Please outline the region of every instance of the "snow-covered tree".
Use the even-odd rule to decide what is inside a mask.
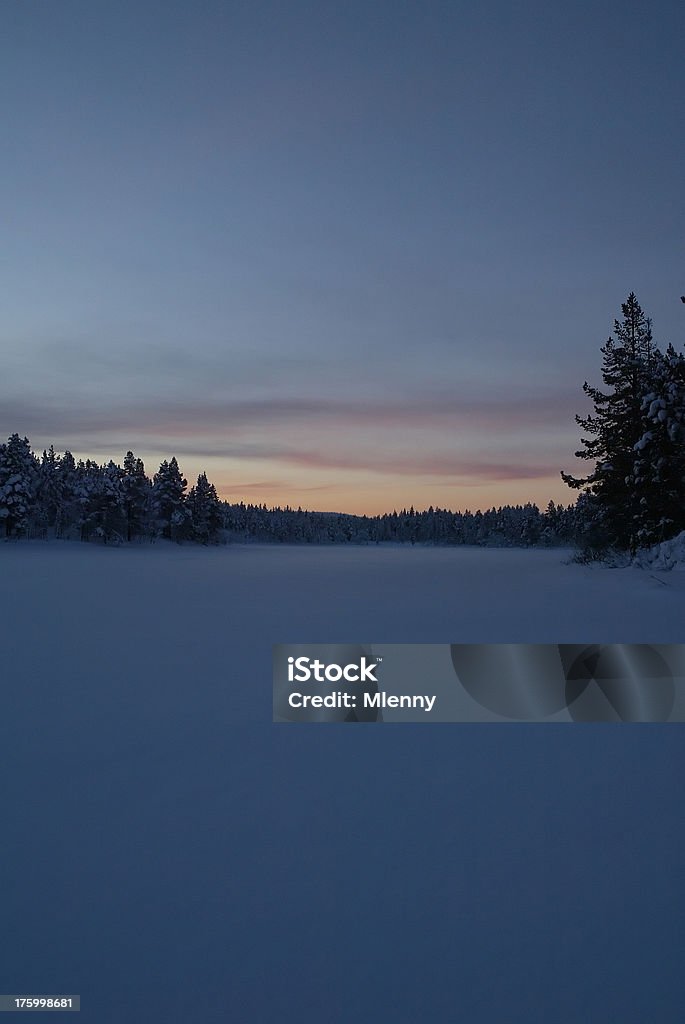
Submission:
[[[129,450],[124,459],[122,484],[124,496],[124,504],[126,524],[126,539],[130,541],[144,533],[148,526],[151,494],[150,489],[150,483],[145,473],[143,460],[134,456],[133,452]]]
[[[185,517],[184,513],[185,493],[187,482],[181,473],[176,458],[172,457],[171,461],[164,460],[154,478],[152,496],[152,502],[154,514],[159,529],[164,537],[171,539],[181,539],[179,535],[185,530]]]
[[[206,474],[202,472],[198,477],[196,485],[192,488],[188,495],[186,504],[191,516],[193,538],[205,544],[215,540],[222,525],[222,506],[214,485],[208,482]]]
[[[37,532],[42,536],[47,536],[49,531],[54,529],[60,502],[59,469],[59,459],[52,444],[48,450],[43,450],[42,458],[38,468],[36,488],[36,510],[34,518],[36,524]]]
[[[113,542],[119,543],[126,538],[125,498],[123,484],[123,470],[112,461],[101,467],[91,459],[78,464],[79,475],[77,497],[81,510],[80,520],[81,536],[83,540],[100,539],[106,543]]]
[[[623,320],[614,320],[615,340],[610,337],[602,348],[602,375],[606,390],[601,390],[585,382],[582,389],[594,404],[594,412],[586,417],[576,416],[576,421],[588,436],[581,438],[582,448],[576,452],[576,457],[596,463],[586,478],[577,478],[562,472],[562,478],[572,488],[586,490],[591,497],[590,507],[593,513],[593,526],[598,540],[608,546],[635,549],[638,542],[640,491],[634,479],[635,448],[643,434],[643,396],[649,392],[656,360],[650,322],[645,316],[635,296],[632,292],[622,307]]]
[[[27,534],[30,530],[32,515],[35,511],[35,505],[39,471],[38,461],[32,452],[27,438],[21,438],[16,432],[10,436],[6,444],[0,445],[0,521],[4,526],[5,536],[17,536]]]
[[[78,472],[76,463],[71,452],[67,450],[58,461],[57,469],[58,485],[58,505],[55,518],[55,536],[60,537],[68,537],[73,529],[77,527],[80,517],[80,505],[77,498],[78,488]]]
[[[641,546],[654,544],[670,538],[685,528],[685,356],[669,346],[665,354],[658,351],[648,393],[643,396],[642,411],[643,434],[635,446],[632,478],[639,500],[637,512],[638,540]]]

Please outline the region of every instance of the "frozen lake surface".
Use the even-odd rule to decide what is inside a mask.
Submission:
[[[271,645],[276,642],[640,642],[669,643],[685,641],[685,574],[565,566],[568,552],[532,550],[235,546],[215,549],[158,545],[116,549],[54,543],[0,545],[0,595],[3,918],[0,965],[2,992],[82,994],[81,1024],[226,1021],[391,1022],[649,1020],[667,1024],[682,986],[679,956],[684,832],[678,804],[685,759],[679,726],[403,726],[395,729],[272,725],[271,720]]]
[[[568,565],[569,551],[466,548],[237,546],[218,548],[180,547],[162,544],[118,549],[63,543],[0,546],[4,624],[7,635],[20,641],[40,623],[44,651],[59,637],[61,654],[83,660],[117,637],[129,658],[138,653],[146,664],[155,647],[157,659],[179,659],[185,672],[193,666],[215,669],[225,664],[223,655],[231,645],[233,658],[267,658],[273,642],[533,642],[679,642],[684,639],[685,574]]]

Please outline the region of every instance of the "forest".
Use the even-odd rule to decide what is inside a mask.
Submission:
[[[536,504],[506,505],[484,511],[452,511],[432,506],[419,512],[412,507],[375,516],[357,515],[222,501],[204,472],[189,489],[175,456],[163,461],[151,479],[142,460],[129,450],[121,463],[76,460],[70,450],[58,455],[53,445],[37,456],[28,439],[14,432],[0,448],[0,527],[6,539],[74,539],[113,544],[161,540],[207,544],[237,542],[471,545],[492,546],[577,546],[586,559],[601,558],[620,550],[631,554],[679,534],[685,527],[685,355],[669,344],[663,352],[653,340],[651,323],[632,292],[622,306],[622,318],[614,321],[614,333],[601,348],[603,388],[585,382],[582,388],[594,411],[575,417],[583,435],[576,457],[594,464],[583,478],[561,471],[564,482],[578,493],[576,502],[565,506],[551,501],[542,512]]]

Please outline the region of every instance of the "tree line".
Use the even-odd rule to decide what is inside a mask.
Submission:
[[[186,494],[187,483],[175,457],[162,463],[151,481],[146,474],[143,461],[128,450],[121,466],[112,461],[101,465],[90,459],[76,461],[70,451],[58,456],[53,445],[38,458],[31,449],[28,439],[15,433],[0,448],[0,530],[4,527],[5,537],[64,538],[118,543],[144,538],[163,537],[176,540],[191,540],[207,543],[216,539],[223,524],[222,505],[215,488],[202,472],[196,483]]]
[[[225,542],[465,544],[515,546],[566,544],[575,540],[576,520],[573,506],[563,507],[551,501],[543,514],[535,504],[499,507],[483,512],[456,512],[432,507],[423,511],[408,509],[371,517],[221,501],[203,472],[189,491],[176,457],[163,461],[152,479],[147,476],[143,461],[128,450],[121,466],[112,461],[101,465],[89,459],[76,461],[69,450],[60,456],[52,446],[39,457],[33,452],[28,439],[15,433],[0,448],[0,531],[7,538],[59,538],[117,543],[164,538],[175,541],[207,543]]]
[[[395,543],[439,545],[470,545],[508,547],[551,546],[571,544],[577,542],[577,529],[574,505],[564,507],[550,501],[544,513],[534,504],[503,506],[485,511],[454,512],[434,507],[421,511],[412,508],[374,516],[316,512],[287,508],[269,508],[265,505],[227,504],[224,511],[225,534],[229,540],[292,543],[349,543],[366,544]]]

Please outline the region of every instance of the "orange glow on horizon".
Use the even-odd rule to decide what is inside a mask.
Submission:
[[[341,483],[311,487],[276,485],[268,482],[249,484],[242,487],[226,484],[216,487],[221,498],[232,503],[265,504],[269,507],[275,506],[372,516],[412,507],[419,511],[438,507],[455,511],[477,511],[507,505],[534,503],[543,511],[550,499],[564,505],[573,504],[576,495],[556,477],[546,477],[533,480],[516,480],[467,486],[438,482],[431,484],[423,480],[392,481],[370,485],[360,481],[350,481],[349,485]]]
[[[487,464],[471,466],[470,475],[452,476],[445,472],[428,475],[303,465],[293,465],[276,460],[228,459],[218,456],[177,455],[178,462],[190,488],[204,471],[222,499],[234,503],[300,508],[312,511],[335,512],[372,516],[412,507],[420,511],[431,507],[459,511],[484,511],[493,507],[534,503],[543,511],[550,499],[563,505],[572,504],[577,496],[563,482],[558,474],[532,468],[529,475],[507,477],[505,468],[495,471]],[[136,455],[143,459],[148,477],[153,477],[162,461],[172,458],[173,448],[168,451],[134,449]],[[120,451],[74,451],[75,458],[105,462],[112,458],[121,465],[126,446]],[[567,459],[565,465],[573,469],[573,459]]]

